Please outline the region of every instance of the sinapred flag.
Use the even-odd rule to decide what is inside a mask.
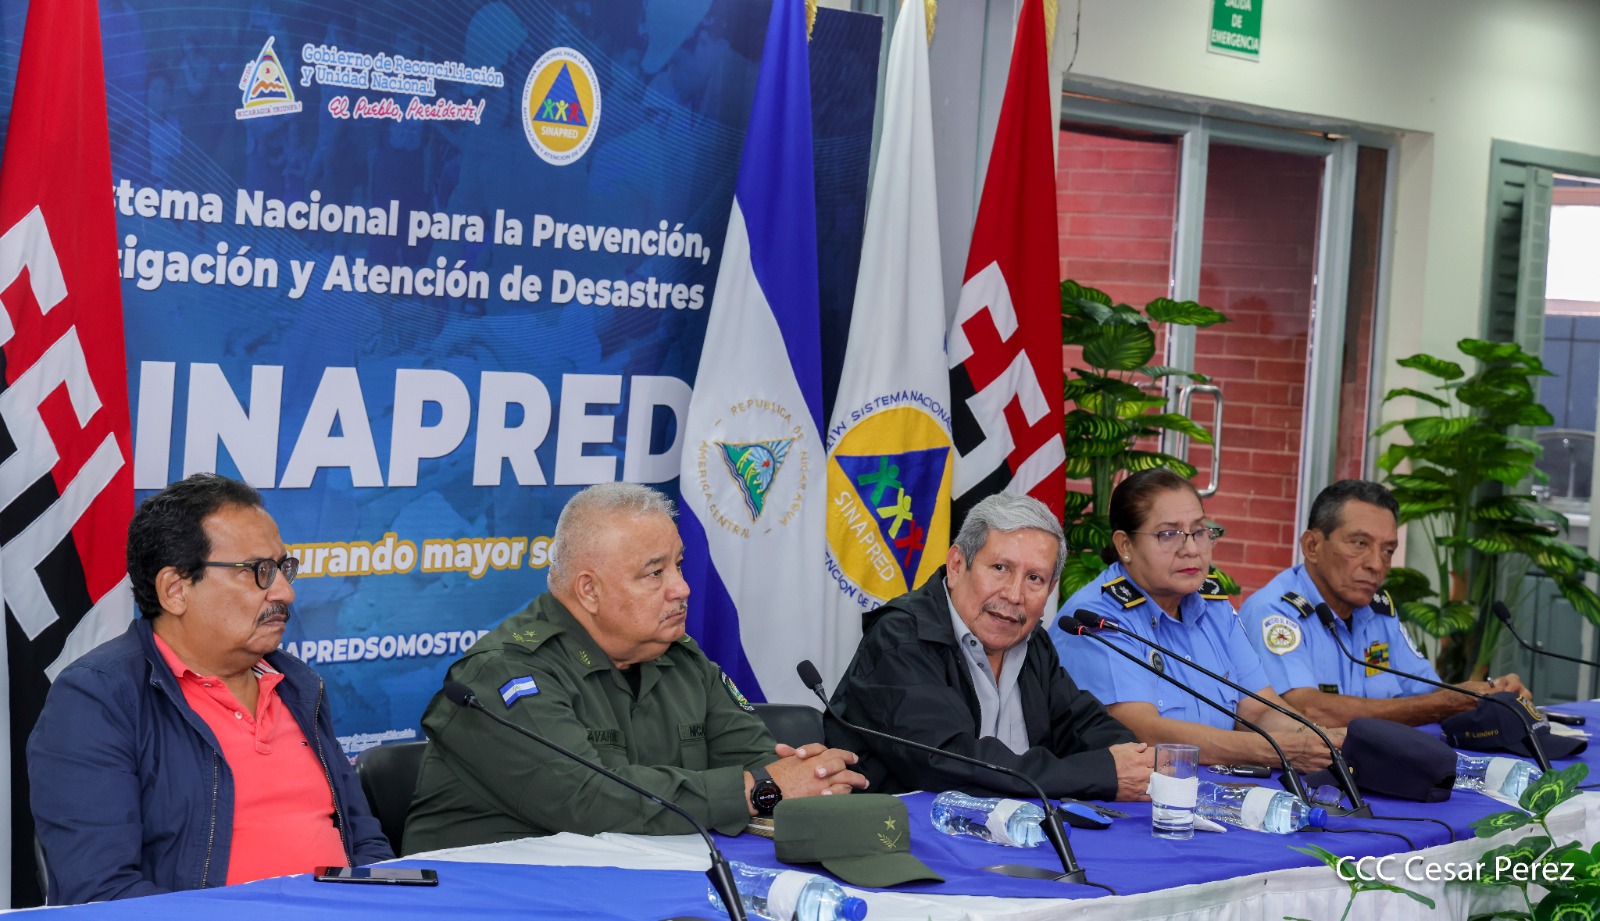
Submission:
[[[957,523],[975,502],[1000,490],[1031,494],[1060,515],[1064,504],[1063,381],[1054,162],[1054,140],[1042,0],[1025,0],[1016,32],[1012,62],[972,236],[959,304],[950,330],[948,347],[955,444],[959,452],[953,491]]]
[[[873,177],[849,337],[834,414],[827,432],[828,617],[824,626],[829,648],[819,664],[830,685],[850,662],[861,633],[861,613],[922,584],[944,562],[949,543],[949,508],[954,456],[950,430],[948,374],[943,356],[945,327],[928,70],[927,22],[923,0],[903,4],[889,50],[880,142]]]
[[[820,656],[822,583],[824,454],[821,439],[820,332],[814,185],[805,8],[802,0],[777,0],[772,10],[702,354],[686,418],[680,482],[683,504],[679,527],[685,543],[685,576],[690,584],[689,629],[704,650],[750,697],[801,702],[811,697],[794,675],[797,661]]]
[[[94,0],[52,0],[30,4],[0,175],[0,404],[0,591],[6,611],[7,701],[0,714],[10,724],[0,738],[20,753],[54,674],[82,653],[124,629],[134,614],[124,566],[126,530],[132,511],[131,449],[121,303],[115,257],[117,246],[98,12]],[[0,865],[13,870],[18,896],[31,881],[32,838],[23,774],[8,776],[10,815],[4,818],[13,857]],[[9,773],[16,759],[0,757],[0,773]]]

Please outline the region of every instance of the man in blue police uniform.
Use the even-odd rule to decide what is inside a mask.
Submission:
[[[1341,621],[1341,638],[1346,648],[1362,660],[1437,680],[1436,672],[1399,621],[1388,594],[1382,590],[1398,545],[1398,503],[1383,485],[1363,480],[1341,480],[1321,492],[1313,503],[1307,528],[1300,538],[1304,563],[1282,572],[1243,604],[1239,615],[1273,685],[1297,709],[1325,726],[1345,726],[1356,717],[1378,717],[1415,725],[1435,722],[1478,705],[1474,698],[1352,662],[1344,656],[1314,613],[1317,605],[1325,601]],[[1480,693],[1499,691],[1526,692],[1516,675],[1508,675],[1489,681],[1465,681],[1458,686]]]

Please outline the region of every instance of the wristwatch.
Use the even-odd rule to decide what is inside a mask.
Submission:
[[[771,777],[769,772],[764,768],[757,767],[750,771],[754,782],[750,797],[751,803],[758,817],[771,817],[775,808],[784,797],[780,787]]]

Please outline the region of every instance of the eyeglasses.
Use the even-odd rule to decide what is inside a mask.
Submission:
[[[200,566],[253,570],[256,583],[261,590],[266,590],[271,587],[277,575],[281,571],[289,584],[295,581],[298,572],[299,560],[292,556],[287,556],[279,560],[265,558],[253,561],[241,562],[225,562],[203,561]]]
[[[1159,547],[1168,550],[1176,550],[1182,547],[1187,539],[1193,539],[1198,549],[1206,549],[1215,544],[1225,534],[1225,529],[1219,526],[1201,527],[1191,532],[1174,529],[1163,530],[1154,532],[1128,532],[1136,534],[1147,534],[1156,538]]]

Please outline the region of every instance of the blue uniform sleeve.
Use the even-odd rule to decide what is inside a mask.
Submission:
[[[1053,624],[1049,631],[1065,668],[1079,687],[1090,692],[1105,705],[1138,701],[1156,703],[1157,697],[1157,677],[1108,649],[1095,639],[1066,634]],[[1135,620],[1114,600],[1105,595],[1098,583],[1091,583],[1069,598],[1060,611],[1067,614],[1083,608],[1105,616],[1132,630]],[[1096,635],[1143,660],[1146,650],[1127,638],[1105,630]]]
[[[1274,690],[1281,695],[1293,689],[1318,686],[1313,667],[1313,652],[1305,634],[1305,628],[1297,610],[1279,598],[1272,598],[1263,589],[1245,601],[1239,612],[1241,624],[1249,644],[1255,651],[1268,681]],[[1293,648],[1282,652],[1267,641],[1269,627],[1279,638],[1278,647],[1287,646],[1288,640],[1280,638],[1294,635]]]
[[[1245,687],[1257,692],[1270,686],[1267,674],[1255,649],[1245,635],[1243,627],[1230,602],[1219,601],[1214,603],[1225,607],[1227,615],[1221,619],[1226,633],[1224,646],[1230,661],[1230,670],[1235,681]]]
[[[1439,680],[1436,672],[1430,661],[1416,649],[1404,627],[1396,617],[1379,615],[1386,632],[1390,634],[1389,646],[1391,667],[1398,670]],[[1438,689],[1434,686],[1409,678],[1396,675],[1395,679],[1399,682],[1402,694],[1410,696],[1430,693]]]

